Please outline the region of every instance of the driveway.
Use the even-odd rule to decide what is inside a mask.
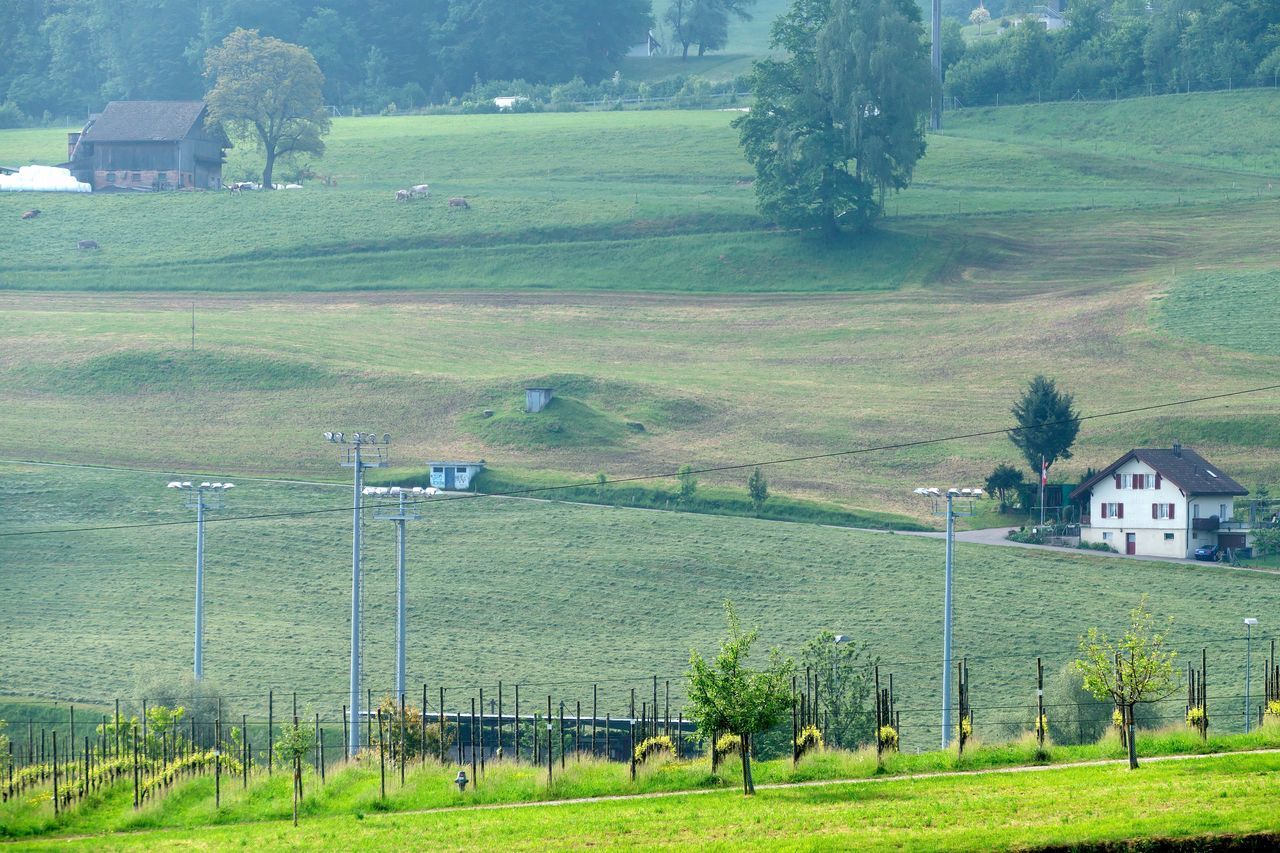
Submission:
[[[1006,538],[1008,533],[1019,528],[1016,527],[998,527],[955,532],[955,541],[967,543],[1071,553],[1084,553],[1095,556],[1110,557],[1140,561],[1186,564],[1274,575],[1280,572],[1270,569],[1247,567],[1210,563],[1184,558],[1158,557],[1137,555],[1133,556],[1112,552],[1015,542]],[[909,535],[930,538],[944,538],[946,533],[937,531],[914,532],[898,531],[896,535]]]

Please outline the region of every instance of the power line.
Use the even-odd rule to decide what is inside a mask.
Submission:
[[[1024,431],[1030,428],[1013,426],[960,434],[802,456],[707,467],[685,472],[691,474],[707,474],[844,457],[912,448],[948,442]],[[1036,424],[1035,429],[1140,413],[1280,389],[1280,383],[1236,391],[1087,415]],[[0,537],[17,537],[72,533],[98,532],[186,525],[195,523],[188,519],[167,521],[0,532]],[[599,484],[593,480],[574,483],[518,489],[499,492],[430,497],[405,503],[414,505],[498,497],[514,497],[570,489],[595,487]],[[300,517],[350,511],[349,506],[220,517],[207,523],[219,523]],[[605,481],[608,486],[678,477],[678,472],[656,473]],[[374,508],[392,504],[370,504]]]

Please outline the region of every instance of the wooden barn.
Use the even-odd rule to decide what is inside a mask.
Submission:
[[[95,191],[115,189],[140,190],[191,189],[219,189],[222,185],[221,174],[226,150],[232,145],[220,126],[207,127],[207,105],[202,101],[112,101],[101,114],[92,116],[81,132],[68,134],[68,168],[77,179],[91,185]]]

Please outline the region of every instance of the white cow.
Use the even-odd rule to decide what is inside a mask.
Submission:
[[[410,191],[402,189],[396,191],[395,196],[395,200],[400,201],[408,200],[411,198]]]
[[[409,191],[411,197],[430,197],[430,188],[428,184],[422,184],[411,187]]]

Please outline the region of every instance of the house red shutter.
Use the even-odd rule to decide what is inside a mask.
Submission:
[[[1117,503],[1117,519],[1124,519],[1124,503]]]
[[[1117,473],[1114,476],[1115,483],[1115,487],[1117,490],[1121,489],[1121,475]]]
[[[1168,517],[1171,521],[1175,518],[1175,504],[1170,503],[1168,507]]]
[[[1153,502],[1151,511],[1152,513],[1152,519],[1154,520],[1158,519],[1158,504]]]
[[[1107,519],[1108,517],[1107,512],[1108,504],[1104,502],[1100,504],[1100,518]]]
[[[1157,490],[1161,488],[1162,479],[1161,475],[1158,471],[1155,475],[1155,487]]]

